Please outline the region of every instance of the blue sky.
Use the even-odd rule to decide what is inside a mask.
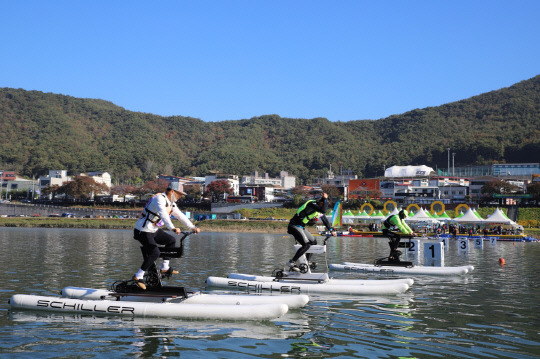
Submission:
[[[414,109],[444,104],[508,86],[540,74],[540,0],[484,1],[420,1],[291,1],[48,1],[0,0],[0,86],[107,100],[129,110],[168,116],[176,115],[196,117],[206,121],[239,120],[269,114],[295,118],[325,117],[332,121],[345,121],[382,118]]]

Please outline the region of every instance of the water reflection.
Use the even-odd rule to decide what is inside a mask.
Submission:
[[[187,338],[208,338],[214,335],[226,335],[230,337],[261,339],[269,339],[297,337],[308,331],[308,319],[306,315],[298,311],[291,311],[277,321],[211,321],[183,320],[166,318],[118,317],[74,314],[68,313],[43,313],[31,311],[10,311],[9,319],[15,322],[31,324],[37,322],[56,324],[68,324],[83,325],[96,328],[108,328],[112,327],[130,329],[134,328],[143,329],[149,328],[154,329],[164,329],[168,331],[170,338],[178,337]]]
[[[538,356],[539,293],[537,276],[540,270],[540,245],[533,243],[499,243],[478,248],[471,247],[467,253],[458,253],[455,241],[445,251],[445,265],[475,265],[475,271],[470,275],[455,277],[418,276],[410,290],[399,296],[368,297],[313,295],[309,304],[274,321],[252,322],[189,321],[152,318],[107,317],[8,311],[7,300],[15,293],[47,295],[57,295],[60,289],[67,286],[105,288],[116,280],[129,278],[141,263],[140,250],[130,231],[108,230],[7,229],[0,229],[0,245],[7,250],[4,256],[4,282],[0,290],[0,353],[61,357],[67,352],[76,357],[98,357],[113,354],[120,356],[245,357],[327,357],[439,357],[460,358],[499,357],[532,358]],[[293,255],[292,237],[281,235],[200,233],[186,241],[185,258],[171,262],[181,272],[168,284],[183,285],[192,290],[207,291],[204,282],[208,276],[225,276],[232,272],[268,275]],[[387,241],[370,238],[331,238],[328,243],[328,263],[356,262],[369,263],[388,252]],[[389,278],[370,274],[335,272],[332,276],[342,278]],[[506,258],[506,266],[497,265],[500,257]],[[315,259],[320,265],[326,261]]]

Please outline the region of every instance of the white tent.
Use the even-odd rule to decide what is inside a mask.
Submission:
[[[485,223],[496,224],[515,224],[515,222],[514,222],[505,216],[503,212],[498,208],[495,211],[484,220]]]
[[[358,214],[357,217],[358,218],[362,220],[367,220],[371,219],[370,215],[364,210],[364,211]]]
[[[479,213],[478,213],[476,209],[473,209],[473,213],[479,218],[482,218],[483,219]]]
[[[342,215],[342,223],[345,224],[355,224],[367,221],[369,221],[373,220],[373,217],[369,216],[365,211],[356,215],[355,214],[349,211]]]
[[[371,217],[372,220],[384,220],[389,216],[385,216],[380,210],[378,212],[374,213]]]
[[[482,219],[477,217],[471,208],[469,208],[466,213],[462,216],[453,220],[454,222],[463,223],[482,223],[485,221]]]
[[[453,220],[454,219],[450,218],[446,212],[445,210],[442,215],[440,215],[437,219],[442,222],[446,222],[447,223]]]
[[[385,170],[385,177],[417,177],[415,176],[423,177],[427,176],[434,172],[433,168],[423,165],[419,166],[392,166]]]
[[[373,215],[369,216],[369,219],[366,221],[373,223],[381,223],[387,218],[380,210],[377,212],[374,211]]]
[[[351,224],[355,223],[354,219],[358,217],[352,214],[352,212],[348,211],[348,212],[342,214],[342,224]]]
[[[428,215],[423,208],[420,208],[420,209],[414,216],[404,219],[408,222],[418,222],[420,221],[432,223],[439,223],[439,220],[433,218]]]
[[[395,215],[399,213],[399,210],[397,208],[393,208],[395,209],[386,216],[388,217],[392,215]]]

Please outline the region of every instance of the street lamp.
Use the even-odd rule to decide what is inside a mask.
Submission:
[[[449,177],[450,173],[450,148],[447,148],[448,154],[448,159],[447,174]]]

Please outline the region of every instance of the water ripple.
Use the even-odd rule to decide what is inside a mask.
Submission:
[[[54,314],[8,310],[7,299],[15,293],[54,295],[64,286],[73,285],[104,288],[116,280],[130,277],[141,264],[140,252],[129,231],[83,230],[3,229],[0,233],[0,245],[8,250],[4,258],[3,285],[0,291],[0,352],[16,357],[65,357],[67,352],[72,357],[93,358],[116,356],[142,357],[229,358],[334,357],[367,358],[540,358],[540,344],[538,328],[540,307],[537,275],[540,271],[540,245],[532,243],[502,243],[482,249],[472,248],[468,255],[458,255],[453,242],[445,253],[447,265],[473,264],[477,269],[470,275],[452,278],[418,277],[409,291],[399,296],[366,297],[313,295],[305,308],[294,310],[274,321],[254,322],[189,321],[154,318],[128,318]],[[206,290],[204,282],[207,276],[225,276],[233,271],[267,275],[293,254],[291,239],[278,235],[200,233],[187,241],[185,257],[172,263],[182,273],[171,280],[170,284],[183,285],[192,290]],[[370,262],[388,249],[384,240],[336,238],[329,244],[328,263],[353,262]],[[357,273],[331,273],[340,278],[381,278]],[[502,268],[496,260],[503,255],[508,265]]]

